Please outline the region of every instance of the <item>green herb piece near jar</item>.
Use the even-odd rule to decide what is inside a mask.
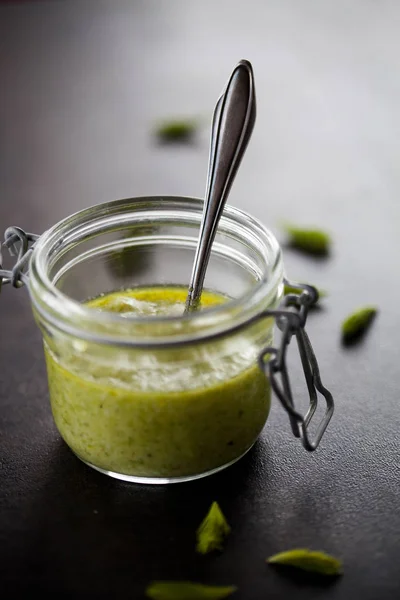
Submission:
[[[342,573],[342,565],[341,561],[330,555],[321,551],[314,551],[303,548],[299,548],[286,551],[276,554],[268,558],[267,561],[270,564],[284,565],[297,568],[303,570],[329,576],[334,576]]]
[[[217,550],[222,550],[224,538],[229,534],[231,530],[217,502],[214,501],[211,506],[209,511],[197,530],[197,552],[204,554]]]
[[[285,295],[292,294],[301,294],[302,290],[297,287],[284,283],[284,293]],[[318,288],[314,288],[316,289],[318,294],[318,298],[317,303],[318,303],[320,299],[326,297],[327,293],[327,292]],[[311,285],[313,284],[309,284],[307,285]]]
[[[148,586],[146,590],[146,595],[153,600],[221,600],[231,595],[237,590],[236,586],[212,586],[186,581],[179,582],[169,581],[155,581]]]
[[[321,229],[311,228],[302,228],[289,224],[283,224],[283,228],[288,236],[288,241],[291,246],[310,254],[324,256],[330,253],[331,242],[331,238],[329,234]]]
[[[348,316],[342,323],[341,330],[343,342],[348,343],[355,341],[365,334],[371,325],[377,313],[377,307],[371,306],[366,306],[355,311]]]
[[[191,140],[195,134],[199,126],[198,120],[192,119],[172,119],[163,122],[157,125],[155,131],[157,137],[164,142],[180,142],[182,141],[186,142]]]

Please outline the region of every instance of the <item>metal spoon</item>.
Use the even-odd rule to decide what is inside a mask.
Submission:
[[[185,306],[185,314],[198,309],[212,246],[216,233],[218,224],[232,184],[253,130],[256,114],[256,105],[253,70],[251,64],[246,60],[241,60],[235,67],[226,86],[215,107],[213,116],[206,190],[204,206],[199,236],[188,293]]]

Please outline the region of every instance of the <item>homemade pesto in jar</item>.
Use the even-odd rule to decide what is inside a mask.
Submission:
[[[246,453],[257,440],[267,420],[270,407],[270,382],[267,377],[268,349],[274,346],[275,309],[280,305],[283,294],[283,264],[281,248],[273,234],[259,221],[244,211],[225,205],[211,250],[200,309],[186,314],[184,309],[204,208],[204,199],[170,196],[156,196],[118,200],[92,206],[64,219],[45,232],[35,244],[29,266],[29,290],[34,316],[42,332],[48,373],[51,410],[57,427],[66,444],[86,464],[109,476],[133,483],[162,484],[194,480],[227,467]]]
[[[56,354],[45,340],[45,351],[52,411],[60,434],[75,453],[84,461],[94,467],[121,477],[183,479],[217,470],[240,458],[253,444],[262,430],[270,410],[270,390],[267,378],[257,365],[254,353],[254,344],[243,334],[219,342],[199,344],[159,350],[126,349],[116,353],[82,340],[58,346]],[[120,291],[100,296],[84,304],[94,310],[118,313],[125,317],[179,316],[183,313],[187,288],[157,286]],[[226,302],[227,298],[209,291],[203,291],[201,309]],[[223,352],[217,348],[223,344]]]

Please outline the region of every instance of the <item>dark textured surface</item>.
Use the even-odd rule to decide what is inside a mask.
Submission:
[[[236,466],[205,481],[177,486],[146,488],[108,479],[82,465],[60,440],[50,413],[40,335],[33,321],[26,292],[5,288],[0,298],[0,478],[0,590],[6,598],[39,592],[53,597],[142,598],[144,586],[151,579],[172,578],[239,585],[238,599],[288,598],[389,599],[399,596],[400,485],[399,322],[397,275],[400,246],[399,162],[400,82],[398,70],[400,5],[391,1],[214,2],[56,1],[1,5],[0,9],[0,229],[14,223],[38,232],[77,209],[114,198],[153,193],[202,195],[205,180],[208,128],[191,147],[157,147],[149,133],[155,120],[170,115],[209,114],[234,63],[243,56],[254,63],[259,111],[255,131],[229,202],[253,213],[279,234],[278,223],[282,218],[329,228],[335,241],[332,257],[319,262],[285,250],[288,275],[315,283],[329,292],[322,309],[312,315],[308,328],[319,357],[324,381],[336,397],[336,413],[319,451],[310,456],[291,436],[287,420],[276,401],[263,436],[252,452]],[[324,587],[305,578],[291,578],[264,565],[265,556],[293,546],[320,548],[343,558],[346,570],[343,579]],[[233,529],[223,555],[201,557],[194,552],[194,530],[213,499],[218,500]],[[363,302],[378,304],[381,313],[360,345],[345,349],[340,346],[339,326],[343,316]],[[299,367],[293,364],[294,389],[302,391]]]

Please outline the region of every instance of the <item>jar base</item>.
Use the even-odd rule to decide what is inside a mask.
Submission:
[[[255,441],[245,452],[230,462],[205,472],[198,474],[179,477],[173,477],[169,478],[165,477],[141,477],[115,472],[98,467],[84,460],[80,456],[76,455],[83,463],[101,473],[110,477],[130,483],[133,483],[145,485],[163,485],[188,482],[207,477],[215,474],[233,465],[246,455],[254,445]]]

